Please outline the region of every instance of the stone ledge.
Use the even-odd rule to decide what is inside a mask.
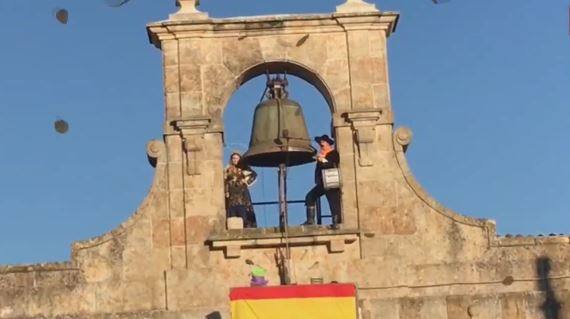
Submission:
[[[570,244],[570,237],[563,235],[565,236],[550,236],[546,237],[536,236],[526,236],[504,237],[497,237],[495,242],[495,246],[501,247],[524,246],[544,245],[553,244]]]
[[[241,249],[248,249],[266,247],[282,247],[286,245],[286,239],[285,234],[280,232],[278,228],[261,228],[255,229],[231,230],[216,234],[211,235],[207,241],[211,250],[224,250],[226,258],[237,258],[241,256]],[[358,230],[341,229],[337,230],[333,230],[320,226],[297,226],[295,227],[290,227],[288,233],[288,241],[290,246],[298,246],[327,245],[329,253],[339,253],[345,251],[345,244],[349,244],[357,241],[360,233]]]
[[[75,267],[69,262],[55,262],[51,263],[45,263],[25,265],[12,265],[0,266],[0,275],[4,274],[15,273],[41,272],[56,271],[79,271],[79,269]]]

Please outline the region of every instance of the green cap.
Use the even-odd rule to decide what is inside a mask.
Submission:
[[[257,265],[255,265],[252,267],[251,274],[254,276],[259,277],[263,277],[265,276],[267,271],[263,268]]]

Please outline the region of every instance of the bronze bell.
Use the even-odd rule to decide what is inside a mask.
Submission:
[[[300,165],[314,161],[316,150],[312,147],[301,106],[296,102],[287,98],[286,87],[288,83],[286,78],[277,77],[267,81],[268,99],[257,105],[255,110],[249,148],[243,156],[244,160],[251,166],[272,167],[277,167],[281,164],[288,166]]]

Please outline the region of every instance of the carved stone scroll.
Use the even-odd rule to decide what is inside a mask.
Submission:
[[[376,140],[376,130],[375,128],[382,116],[382,110],[376,109],[372,110],[365,110],[349,112],[345,113],[345,120],[350,123],[353,130],[358,148],[359,158],[359,166],[373,166],[373,162],[371,158],[371,153],[372,145]]]
[[[162,141],[156,140],[152,140],[147,143],[147,154],[148,160],[152,167],[156,167],[159,157],[163,155],[164,153],[164,142]]]
[[[207,117],[195,117],[193,118],[173,121],[173,124],[176,130],[179,131],[182,139],[186,162],[186,173],[189,175],[199,175],[200,173],[199,167],[200,155],[203,149],[203,144],[204,134],[207,132],[211,122],[211,118]]]
[[[395,134],[395,138],[397,143],[401,145],[404,152],[406,152],[406,151],[412,140],[413,135],[412,130],[406,127],[400,127],[396,130]]]

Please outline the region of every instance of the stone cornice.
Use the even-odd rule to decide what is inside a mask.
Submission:
[[[376,29],[385,31],[387,36],[394,32],[399,16],[398,12],[368,12],[364,13],[345,13],[323,14],[293,15],[278,15],[216,19],[169,20],[152,23],[147,25],[147,30],[150,40],[157,48],[161,48],[161,41],[197,37],[236,37],[279,34],[287,34],[306,33],[310,28],[312,33],[344,32],[348,30],[371,30]]]
[[[392,113],[389,109],[381,108],[373,108],[367,109],[354,110],[337,115],[333,120],[334,127],[350,126],[354,127],[371,126],[380,125],[393,124],[393,118]]]
[[[347,112],[345,114],[346,120],[351,123],[365,123],[373,125],[377,123],[382,117],[383,113],[384,113],[382,109],[367,109],[365,110],[358,110]]]
[[[176,130],[180,131],[184,135],[198,135],[206,133],[212,121],[210,117],[206,116],[196,117],[185,119],[181,119],[172,121],[172,124]]]

